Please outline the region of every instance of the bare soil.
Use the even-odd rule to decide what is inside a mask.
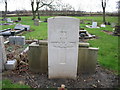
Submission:
[[[35,73],[28,70],[24,71],[17,70],[11,71],[5,71],[3,74],[3,79],[7,78],[12,80],[14,84],[15,83],[25,84],[31,86],[33,88],[56,88],[61,86],[61,84],[63,84],[68,88],[113,88],[117,87],[118,83],[118,76],[114,74],[110,71],[106,69],[103,69],[101,66],[97,65],[96,71],[95,73],[90,75],[91,74],[81,74],[79,73],[76,79],[77,80],[69,79],[48,79],[48,75],[47,73],[41,74],[43,73]]]

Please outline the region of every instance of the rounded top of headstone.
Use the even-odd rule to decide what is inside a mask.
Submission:
[[[54,17],[51,17],[47,19],[61,19],[59,18],[63,19],[61,18],[68,19],[73,19],[80,20],[78,19],[73,17],[63,16],[58,16]]]

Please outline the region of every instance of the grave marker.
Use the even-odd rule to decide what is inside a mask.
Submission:
[[[3,69],[4,71],[5,66],[4,68],[4,64],[5,64],[7,60],[5,50],[4,43],[3,36],[0,36],[0,71],[1,73]]]
[[[74,18],[70,17],[66,17],[62,16],[61,17],[57,17],[51,18],[48,19],[48,67],[49,73],[48,71],[49,77],[50,78],[70,78],[75,79],[77,75],[77,69],[78,55],[78,51],[79,35],[79,19]]]
[[[7,18],[7,22],[12,22],[14,21],[11,21],[11,18]]]
[[[39,26],[39,19],[35,19],[34,21],[34,25],[37,26]]]
[[[97,28],[97,22],[92,22],[92,28]]]
[[[9,36],[9,42],[10,44],[21,45],[25,45],[25,36]]]

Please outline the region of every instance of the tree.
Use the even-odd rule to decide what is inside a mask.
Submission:
[[[7,10],[7,0],[4,0],[5,4],[5,9],[4,16],[4,20],[6,18]]]
[[[36,0],[31,0],[31,4],[33,16],[32,20],[36,19],[36,17],[37,15],[39,20],[40,19],[39,10],[41,8],[45,6],[48,6],[50,8],[52,7],[51,3],[52,4],[54,0],[49,0],[50,2],[48,4],[48,0],[38,0],[34,1]],[[36,4],[36,8],[34,8],[34,4]]]
[[[107,1],[105,0],[101,0],[102,7],[103,11],[103,23],[107,22],[106,21],[105,16],[105,10]]]

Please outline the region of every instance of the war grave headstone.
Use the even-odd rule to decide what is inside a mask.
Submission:
[[[0,36],[0,72],[3,72],[1,71],[5,69],[5,66],[4,66],[7,60],[5,50],[4,44],[4,40],[3,36]]]
[[[74,18],[70,17],[58,16],[60,17],[53,17],[48,19],[48,74],[49,78],[68,78],[75,79],[77,75],[77,69],[78,55],[78,51],[79,35],[79,19]]]
[[[92,22],[92,25],[86,25],[87,28],[100,28],[97,26],[97,22]]]
[[[92,22],[92,28],[97,28],[97,22]]]
[[[9,36],[9,42],[10,44],[21,45],[25,45],[25,36]]]

